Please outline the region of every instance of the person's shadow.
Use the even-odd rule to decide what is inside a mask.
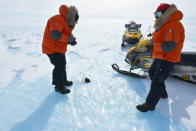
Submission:
[[[170,85],[171,87],[166,90],[168,90],[168,94],[170,98],[170,102],[169,100],[160,101],[160,104],[162,107],[159,107],[159,110],[168,116],[170,119],[175,120],[180,120],[184,119],[185,120],[192,121],[193,123],[193,119],[196,117],[192,116],[190,115],[192,115],[191,111],[188,111],[189,108],[190,110],[192,105],[193,105],[196,98],[195,93],[196,95],[196,89],[194,84],[179,80],[178,80],[174,78],[170,78]],[[195,128],[192,130],[195,130],[196,126],[191,125],[191,122],[188,124],[190,129]],[[163,106],[165,108],[162,108]],[[176,87],[178,88],[173,88]]]
[[[63,95],[58,94],[54,92],[52,92],[52,93],[48,95],[42,103],[40,107],[34,112],[26,119],[18,123],[13,127],[9,130],[12,131],[39,131],[44,130],[48,122],[48,121],[54,110],[56,105],[61,101],[67,101],[68,97]]]
[[[160,99],[160,100],[155,111],[146,113],[143,113],[137,112],[136,117],[139,119],[144,120],[149,124],[147,125],[151,125],[150,130],[155,131],[158,129],[160,131],[167,131],[171,130],[170,127],[174,130],[182,131],[186,130],[185,126],[182,123],[182,119],[185,119],[192,122],[189,123],[189,129],[194,130],[195,130],[196,126],[190,124],[194,122],[191,120],[191,116],[190,111],[186,110],[192,105],[193,105],[194,101],[196,98],[195,94],[196,92],[195,86],[193,84],[181,81],[174,78],[170,78],[168,79],[170,80],[166,81],[167,90],[168,90],[169,99]],[[144,98],[146,98],[147,93],[149,89],[149,87],[144,88],[145,86],[140,80],[134,81],[135,78],[131,78],[133,79],[129,80],[131,85],[134,86],[131,88],[136,91],[138,95]],[[169,82],[168,86],[167,83],[168,81],[170,81]]]
[[[145,130],[158,131],[156,130],[163,131],[169,131],[171,126],[174,130],[182,131],[185,129],[183,125],[177,120],[179,120],[183,117],[190,119],[190,117],[187,112],[186,109],[186,108],[192,104],[195,98],[194,96],[193,99],[185,99],[184,101],[181,99],[185,98],[182,96],[185,94],[178,92],[180,93],[176,93],[176,90],[172,91],[169,91],[169,97],[172,97],[172,99],[175,100],[173,103],[169,104],[169,103],[168,99],[164,100],[161,99],[159,102],[157,109],[155,111],[146,113],[141,113],[137,111],[136,112],[136,118],[138,118],[140,120],[145,121],[144,123],[151,126],[147,129]],[[149,90],[149,88],[150,82],[144,81],[147,82],[147,86],[146,83],[145,85],[142,79],[127,77],[126,77],[122,75],[129,84],[130,85],[130,89],[134,90],[144,101],[141,102],[144,102]],[[174,82],[170,82],[170,86],[174,86],[176,85],[176,81]],[[178,100],[176,101],[174,97],[176,97],[177,94],[178,96]],[[186,96],[191,92],[189,91],[185,92],[187,93]],[[174,94],[171,92],[175,92]],[[118,77],[120,76],[119,74]],[[181,108],[179,109],[176,108]]]

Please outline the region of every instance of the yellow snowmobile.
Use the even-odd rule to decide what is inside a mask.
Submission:
[[[125,42],[129,44],[136,44],[138,41],[139,43],[139,41],[142,36],[141,28],[141,24],[137,24],[136,22],[132,21],[128,22],[130,23],[125,24],[125,27],[126,29],[124,33],[122,38],[122,42],[121,46],[124,47],[125,47]]]
[[[151,38],[144,38],[139,41],[137,45],[128,50],[125,60],[127,63],[131,65],[130,71],[120,70],[117,64],[113,64],[112,67],[116,72],[126,75],[138,78],[146,78],[148,73],[147,73],[152,64],[153,60],[154,60],[151,55],[151,52],[153,45]],[[183,80],[191,82],[196,83],[196,52],[183,52],[181,56],[181,61],[174,66],[174,68],[171,73],[171,76],[182,79]],[[137,70],[137,72],[134,71]],[[139,68],[139,73],[138,71]]]

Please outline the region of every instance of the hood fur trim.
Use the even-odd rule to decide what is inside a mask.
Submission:
[[[75,21],[77,14],[78,16],[78,11],[76,7],[74,6],[69,6],[68,10],[67,19],[66,19],[69,26],[73,29],[74,28],[76,23],[78,22]]]
[[[177,7],[173,4],[171,4],[169,8],[157,19],[155,21],[154,28],[156,32],[158,30],[169,20],[170,16],[171,16],[177,11]]]

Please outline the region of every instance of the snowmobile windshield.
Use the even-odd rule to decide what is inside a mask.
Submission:
[[[131,32],[137,32],[138,30],[138,28],[129,28],[128,30]]]

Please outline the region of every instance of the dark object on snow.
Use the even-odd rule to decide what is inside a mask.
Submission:
[[[86,83],[90,83],[90,79],[86,77],[85,79],[84,77],[84,82]]]

